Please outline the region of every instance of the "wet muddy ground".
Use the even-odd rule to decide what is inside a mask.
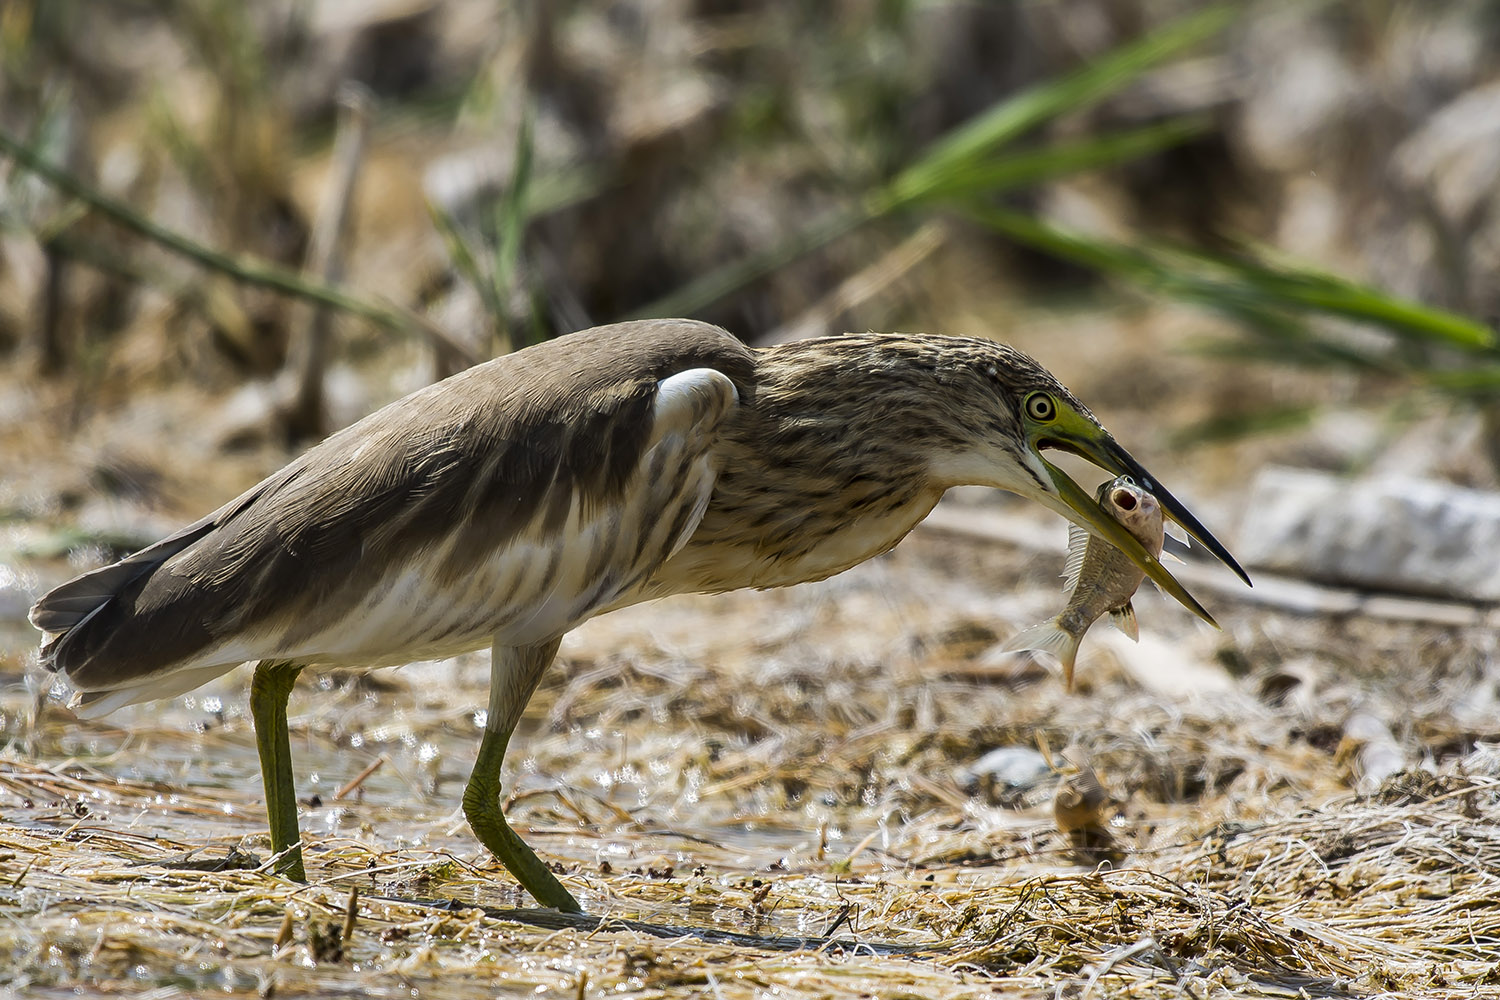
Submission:
[[[994,651],[1013,632],[1059,610],[1064,527],[1056,517],[979,491],[962,491],[892,553],[827,582],[782,591],[671,599],[601,617],[572,634],[522,722],[504,773],[510,818],[596,920],[572,925],[542,917],[470,835],[459,806],[487,698],[487,653],[369,673],[306,673],[291,698],[291,726],[310,884],[293,886],[262,871],[269,854],[243,668],[183,697],[81,722],[36,673],[25,607],[45,587],[202,514],[286,460],[279,448],[224,438],[242,404],[211,386],[115,391],[112,381],[41,383],[18,376],[4,385],[0,441],[12,469],[0,501],[0,965],[11,988],[30,995],[473,996],[1057,996],[1477,996],[1498,990],[1500,760],[1493,630],[1279,605],[1270,579],[1253,593],[1197,564],[1193,587],[1225,626],[1212,631],[1149,587],[1138,596],[1139,646],[1100,623],[1085,641],[1074,695],[1048,667]],[[1048,360],[1234,546],[1244,471],[1270,459],[1318,464],[1320,431],[1180,454],[1165,443],[1208,398],[1254,376],[1210,368],[1155,346],[1182,334],[1180,320],[1041,314],[998,332]],[[365,408],[410,386],[421,356],[364,372]],[[1154,354],[1155,379],[1191,392],[1126,392],[1107,373]],[[1085,342],[1113,344],[1092,373],[1076,361]],[[1464,453],[1436,437],[1427,461]]]
[[[256,867],[269,856],[243,668],[185,697],[86,722],[19,683],[28,636],[7,634],[0,789],[0,944],[12,985],[28,993],[339,995],[793,996],[1152,995],[1481,995],[1500,988],[1494,879],[1500,872],[1500,761],[1482,700],[1494,695],[1475,634],[1394,623],[1322,620],[1216,599],[1225,632],[1214,633],[1153,592],[1137,598],[1144,641],[1136,648],[1102,626],[1087,639],[1074,696],[1043,666],[993,653],[997,641],[1057,605],[1058,555],[925,529],[887,556],[833,580],[783,591],[674,599],[600,618],[575,632],[527,713],[506,766],[510,818],[602,925],[537,926],[528,901],[471,837],[458,806],[486,698],[486,653],[368,674],[305,675],[290,706],[310,884],[293,886]],[[1384,723],[1403,770],[1362,788],[1367,738],[1347,725],[1356,714]],[[1035,513],[1007,505],[982,509],[1044,539],[1064,530]],[[977,761],[1001,747],[1033,769],[975,775]],[[67,568],[33,559],[39,579]]]

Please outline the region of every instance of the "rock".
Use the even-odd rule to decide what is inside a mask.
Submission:
[[[1026,805],[1031,794],[1040,785],[1051,780],[1054,772],[1045,757],[1035,749],[1021,746],[1004,746],[990,751],[977,760],[971,767],[962,770],[955,776],[960,786],[971,792],[982,796],[993,804],[1014,807]]]
[[[1388,778],[1405,770],[1407,765],[1405,754],[1384,721],[1372,713],[1365,711],[1356,711],[1345,721],[1343,743],[1354,749],[1354,767],[1357,791],[1363,795],[1373,794]]]
[[[1392,477],[1357,482],[1326,474],[1280,468],[1264,468],[1253,482],[1236,552],[1248,566],[1325,583],[1387,592],[1472,601],[1500,601],[1500,565],[1493,556],[1500,548],[1500,494],[1431,481]]]

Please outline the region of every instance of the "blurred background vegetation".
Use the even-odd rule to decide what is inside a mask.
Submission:
[[[1191,464],[1204,489],[1232,487],[1265,458],[1343,471],[1388,467],[1488,486],[1500,461],[1500,356],[1493,333],[1500,295],[1500,4],[1492,0],[1204,3],[1187,0],[947,0],[496,2],[485,0],[10,0],[0,6],[0,175],[0,444],[11,516],[82,509],[101,492],[168,526],[279,465],[287,451],[465,363],[575,329],[638,315],[691,315],[721,323],[753,344],[874,327],[992,336],[1031,351],[1092,405],[1154,467]]]

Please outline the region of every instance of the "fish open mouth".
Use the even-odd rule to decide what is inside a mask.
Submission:
[[[1138,504],[1136,497],[1131,491],[1123,488],[1116,488],[1111,495],[1111,502],[1122,511],[1129,512],[1134,510]]]

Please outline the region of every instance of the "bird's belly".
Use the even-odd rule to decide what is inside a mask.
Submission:
[[[893,548],[932,508],[941,494],[923,494],[875,513],[836,515],[801,521],[787,531],[749,532],[738,530],[734,517],[718,521],[712,509],[686,547],[661,567],[635,599],[644,600],[674,593],[719,592],[743,588],[773,588],[823,580]]]
[[[578,601],[576,560],[538,546],[514,546],[499,556],[480,564],[454,585],[435,587],[436,567],[419,560],[370,588],[361,601],[336,622],[301,641],[299,648],[281,653],[288,658],[327,664],[383,666],[456,655],[498,642],[504,645],[527,645],[563,634],[586,616]]]

